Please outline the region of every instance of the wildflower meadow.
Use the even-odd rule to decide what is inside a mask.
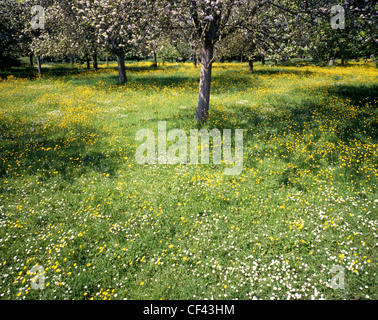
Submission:
[[[200,70],[189,63],[164,63],[153,69],[150,62],[126,63],[128,83],[119,85],[117,65],[100,63],[98,72],[68,65],[44,64],[41,79],[19,68],[8,74],[3,72],[0,82],[0,299],[151,300],[209,299],[214,300],[287,299],[377,299],[377,265],[378,161],[378,70],[373,62],[351,62],[344,66],[318,66],[308,63],[275,66],[256,64],[253,74],[248,72],[247,63],[214,63],[209,118],[205,124],[196,123],[195,116]],[[191,130],[243,130],[242,171],[236,175],[225,174],[228,163],[213,163],[214,140],[210,139],[210,163],[141,163],[136,160],[136,151],[143,142],[135,139],[139,130],[154,132],[157,153],[159,122],[164,122],[168,131],[178,129],[190,136]],[[175,142],[167,140],[167,148]]]

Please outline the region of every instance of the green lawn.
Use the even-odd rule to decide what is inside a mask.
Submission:
[[[200,71],[189,64],[166,64],[154,70],[149,63],[134,63],[127,66],[129,81],[124,87],[117,85],[116,65],[94,72],[68,66],[44,65],[45,78],[38,79],[21,69],[15,71],[18,75],[0,81],[0,299],[320,299],[377,299],[376,257],[378,198],[378,71],[373,63],[352,63],[345,67],[287,66],[256,66],[254,75],[249,73],[247,64],[229,63],[214,65],[210,117],[203,129],[244,129],[244,171],[238,176],[225,176],[225,165],[138,165],[134,155],[140,143],[134,139],[140,129],[151,129],[157,135],[158,121],[166,121],[168,130],[182,129],[189,134],[191,129],[201,129],[194,121]],[[37,264],[45,269],[45,286],[43,290],[31,288],[33,275],[28,272]],[[334,265],[344,271],[344,289],[331,288],[331,281],[338,272],[330,272]]]

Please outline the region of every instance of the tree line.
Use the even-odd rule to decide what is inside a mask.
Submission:
[[[41,57],[69,58],[73,62],[74,57],[78,57],[87,62],[88,68],[92,60],[94,70],[98,69],[98,57],[116,57],[120,84],[127,83],[125,60],[128,56],[153,56],[153,66],[157,68],[157,57],[174,57],[183,61],[191,59],[194,66],[201,65],[201,71],[196,120],[200,123],[205,122],[209,114],[212,69],[213,61],[237,57],[249,64],[249,71],[253,72],[253,62],[260,59],[264,65],[266,59],[277,61],[294,57],[309,57],[316,61],[329,61],[332,65],[337,58],[343,61],[353,58],[367,58],[377,53],[376,22],[378,5],[372,0],[153,0],[0,0],[0,62],[2,68],[19,56],[29,56],[31,65],[33,65],[33,57],[37,58],[38,70],[41,75]]]

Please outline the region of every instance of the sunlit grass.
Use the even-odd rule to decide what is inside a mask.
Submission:
[[[188,64],[166,64],[154,70],[149,62],[128,64],[128,83],[119,87],[115,63],[96,72],[76,67],[75,72],[68,66],[46,66],[43,79],[10,77],[0,83],[0,295],[2,299],[260,299],[376,299],[376,240],[378,157],[377,70],[374,64],[353,63],[346,67],[322,68],[313,66],[291,67],[256,66],[254,74],[249,74],[247,65],[228,63],[214,65],[210,120],[204,125],[205,129],[244,129],[244,170],[240,176],[224,176],[224,165],[167,165],[141,166],[135,162],[136,132],[141,129],[152,129],[156,134],[158,121],[166,121],[168,129],[182,128],[187,132],[198,127],[194,117],[198,94],[199,70]],[[38,264],[45,268],[47,285],[44,290],[32,290],[29,269]],[[333,276],[329,272],[335,264],[345,269],[345,290],[335,290],[329,287]]]

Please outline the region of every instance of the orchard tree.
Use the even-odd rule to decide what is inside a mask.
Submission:
[[[237,56],[241,56],[241,62],[245,58],[248,62],[250,72],[253,72],[255,59],[261,60],[264,65],[266,56],[274,60],[281,58],[286,54],[287,56],[291,50],[290,42],[295,42],[296,36],[297,24],[295,20],[291,19],[291,15],[284,14],[281,10],[273,6],[269,7],[264,7],[263,10],[256,10],[252,15],[250,11],[240,12],[242,19],[238,29],[229,37],[221,40],[218,55],[224,58],[228,58]]]
[[[378,4],[373,0],[342,0],[338,1],[330,0],[307,0],[297,4],[304,25],[301,29],[308,39],[308,43],[307,47],[315,60],[325,60],[329,59],[331,66],[338,57],[343,61],[348,58],[375,53],[377,49],[377,38],[376,40],[377,28],[376,24]]]
[[[56,56],[60,56],[71,57],[71,62],[73,56],[77,55],[84,56],[87,62],[87,68],[90,69],[90,59],[92,59],[94,70],[98,70],[98,54],[100,50],[97,37],[96,28],[88,24],[82,22],[81,18],[77,13],[74,7],[68,2],[64,0],[55,0],[53,21],[56,21],[54,31],[52,42],[54,45],[49,52]]]
[[[193,43],[193,42],[186,40],[191,38],[191,35],[187,34],[184,30],[176,30],[171,32],[167,32],[166,35],[160,42],[159,50],[158,50],[165,60],[174,59],[184,62],[190,59],[196,59],[194,47],[196,46]]]
[[[62,0],[46,0],[42,1],[36,0],[22,0],[23,16],[23,24],[24,26],[20,43],[24,51],[28,51],[37,56],[39,74],[41,70],[40,64],[41,56],[58,57],[71,57],[71,63],[73,63],[73,56],[85,56],[89,69],[91,57],[93,60],[93,66],[96,71],[98,67],[97,60],[97,56],[99,49],[96,30],[91,26],[81,23],[76,11],[70,2]],[[38,14],[43,14],[43,26],[37,27],[33,26],[33,19],[35,23]],[[39,8],[36,12],[31,12],[36,6]]]
[[[165,34],[160,31],[155,21],[153,25],[149,26],[149,32],[144,35],[143,41],[138,41],[138,50],[143,57],[153,57],[154,62],[153,63],[153,67],[157,69],[158,63],[157,59],[160,49],[164,48],[167,42],[167,38]]]
[[[54,32],[55,25],[51,23],[53,0],[43,0],[39,1],[35,0],[21,0],[20,4],[22,8],[22,15],[21,19],[22,23],[21,34],[19,38],[19,44],[24,52],[29,52],[31,67],[33,56],[37,57],[38,73],[40,77],[42,74],[41,59],[43,55],[47,54],[47,48],[51,46],[51,39],[49,34]]]
[[[18,1],[12,0],[0,0],[0,64],[1,62],[0,69],[4,68],[15,62],[15,59],[19,56],[21,52],[20,41],[19,41],[22,34],[23,25],[22,14],[22,5]]]
[[[173,19],[166,18],[170,16],[169,8],[171,4],[167,4],[165,8],[164,15],[160,15],[160,19],[157,20],[157,27],[160,32],[160,39],[158,49],[163,57],[163,58],[167,60],[175,58],[178,60],[185,61],[191,59],[193,60],[193,65],[197,67],[197,62],[198,36],[195,31],[191,26],[189,20],[176,21]]]
[[[258,17],[267,12],[271,12],[271,20],[278,11],[283,15],[290,15],[292,20],[305,19],[301,16],[308,15],[309,5],[303,4],[303,0],[257,0],[253,1],[245,0],[183,0],[177,1],[169,0],[159,1],[160,14],[164,17],[163,20],[169,20],[168,24],[172,30],[181,29],[190,30],[196,43],[198,48],[202,50],[201,71],[198,102],[197,106],[196,117],[197,122],[203,123],[208,119],[209,113],[210,96],[212,72],[212,66],[215,56],[215,50],[219,41],[227,41],[231,35],[239,32],[239,37],[243,34],[243,30],[250,33],[252,38],[251,47],[252,52],[260,50],[265,46],[275,48],[271,45],[275,41],[279,42],[283,35],[278,35],[275,31],[270,34],[267,27],[263,24],[259,27],[264,31],[257,36],[257,32],[254,33],[253,28],[258,22]],[[264,32],[269,36],[266,40],[259,41],[265,37]],[[276,27],[282,32],[282,27],[280,24]],[[291,37],[289,30],[288,40]],[[188,37],[187,42],[192,41]]]
[[[165,17],[169,17],[169,24],[171,29],[190,29],[201,51],[201,71],[199,93],[196,117],[197,122],[203,123],[208,119],[209,111],[212,70],[215,48],[217,44],[221,39],[225,38],[237,30],[241,23],[244,15],[239,13],[252,14],[262,8],[265,2],[264,0],[249,1],[227,0],[208,0],[204,1],[196,0],[189,0],[173,1],[167,0],[160,3],[161,12]]]
[[[95,30],[97,41],[104,49],[112,51],[117,57],[119,76],[119,82],[122,84],[127,82],[125,63],[125,54],[138,43],[137,42],[142,40],[147,32],[151,24],[149,24],[151,17],[152,7],[155,1],[147,0],[132,1],[128,0],[79,0],[73,5],[75,9],[82,25],[93,27]]]
[[[359,0],[361,1],[356,1],[355,5],[359,10],[355,9],[356,14],[355,15],[357,19],[358,23],[358,27],[359,31],[357,36],[358,46],[359,53],[361,57],[367,58],[373,55],[376,57],[378,53],[378,37],[377,39],[378,31],[377,21],[378,19],[378,2],[371,0],[367,1],[363,1]]]

